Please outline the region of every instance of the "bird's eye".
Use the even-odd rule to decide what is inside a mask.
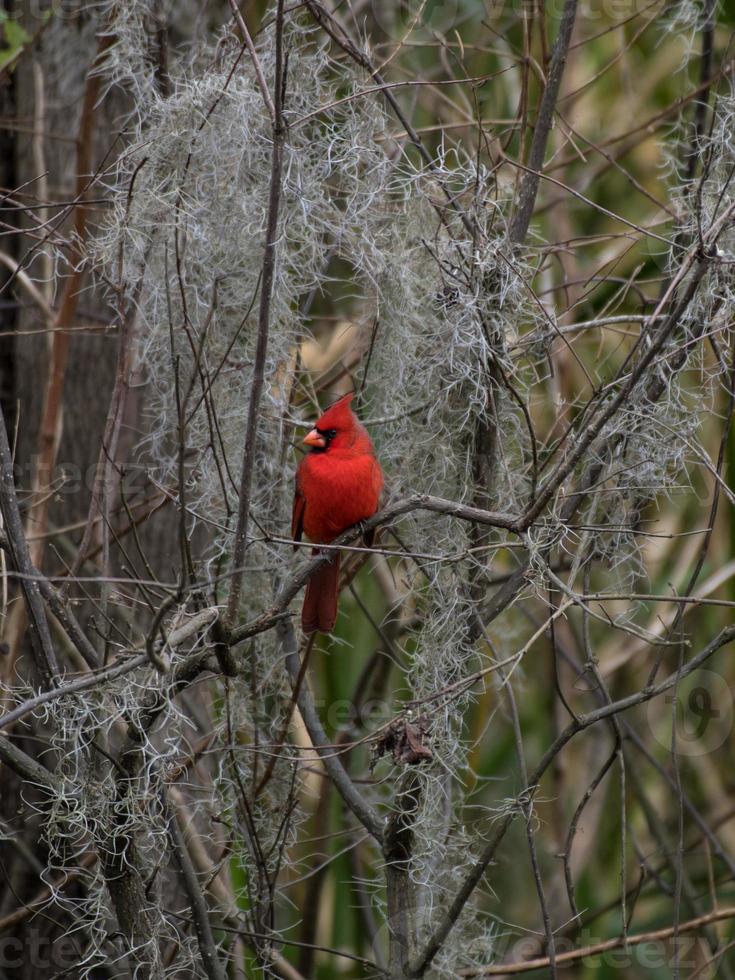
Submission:
[[[326,434],[327,438],[331,440],[332,439],[337,435],[337,431],[335,429],[331,429],[326,432]]]

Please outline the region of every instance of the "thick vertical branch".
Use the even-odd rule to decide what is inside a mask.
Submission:
[[[63,393],[71,337],[70,328],[76,313],[83,274],[83,266],[80,246],[86,235],[88,212],[83,200],[91,182],[95,114],[102,78],[93,66],[113,41],[111,34],[100,38],[96,57],[87,74],[77,138],[75,204],[73,228],[74,238],[70,256],[75,269],[65,281],[58,312],[53,320],[45,391],[41,411],[37,457],[32,486],[33,498],[26,525],[35,531],[29,555],[30,566],[41,569],[46,540],[45,534],[51,497],[48,491],[62,433]],[[11,615],[7,633],[11,656],[5,666],[6,673],[10,671],[19,652],[20,641],[26,626],[25,609],[19,606]]]
[[[69,580],[77,574],[89,549],[98,512],[101,516],[103,538],[109,536],[109,516],[112,485],[112,471],[117,450],[119,437],[130,387],[132,368],[132,342],[137,309],[137,301],[140,289],[139,283],[129,309],[121,321],[115,380],[109,406],[96,469],[87,519],[81,542],[70,570]],[[109,570],[105,568],[105,574],[109,574]]]
[[[277,628],[285,655],[285,665],[293,686],[296,691],[296,702],[308,733],[316,751],[319,755],[332,782],[346,804],[367,831],[378,840],[382,840],[383,824],[379,816],[370,804],[363,798],[328,741],[306,682],[299,683],[301,668],[294,626],[290,620],[280,620]]]
[[[563,11],[558,34],[553,47],[549,73],[538,113],[528,161],[529,170],[525,173],[519,192],[517,209],[510,228],[509,237],[514,244],[521,244],[525,238],[531,219],[536,199],[548,138],[552,127],[556,105],[575,21],[578,0],[566,0]]]
[[[130,955],[135,965],[135,976],[145,980],[162,980],[164,974],[158,943],[158,917],[155,900],[149,893],[152,882],[146,884],[142,857],[135,834],[125,823],[125,814],[135,802],[131,798],[135,782],[139,779],[143,756],[139,749],[130,747],[120,757],[120,771],[117,776],[114,812],[119,815],[120,827],[111,822],[107,836],[101,843],[100,850],[107,887],[115,910],[121,932],[129,945]]]
[[[17,500],[13,471],[13,462],[3,414],[0,408],[0,465],[2,469],[0,476],[0,507],[13,566],[20,576],[20,587],[24,597],[28,619],[31,650],[36,668],[44,688],[55,686],[58,667],[40,590],[26,540]]]
[[[169,836],[174,856],[179,867],[184,888],[190,903],[203,969],[208,980],[225,980],[225,973],[218,956],[210,923],[206,900],[198,881],[195,870],[175,814],[170,804],[166,805]]]
[[[685,149],[686,175],[687,180],[693,179],[697,165],[701,158],[701,140],[705,130],[707,112],[709,104],[710,88],[712,79],[716,4],[714,0],[706,0],[704,12],[704,21],[702,33],[700,67],[700,83],[702,91],[695,104],[694,117],[694,129],[690,145]]]
[[[281,195],[283,150],[285,141],[285,130],[283,114],[284,64],[283,44],[284,0],[279,0],[276,15],[276,49],[274,85],[271,174],[265,246],[262,271],[256,351],[246,428],[239,496],[239,503],[233,555],[233,574],[227,612],[227,625],[231,626],[236,618],[241,593],[244,557],[247,545],[251,492],[260,401],[263,389],[270,323],[271,304],[276,258],[278,218]]]
[[[395,809],[387,822],[384,837],[383,852],[386,864],[385,868],[387,892],[387,916],[389,931],[389,975],[392,980],[402,980],[407,974],[408,965],[415,953],[415,886],[410,877],[409,869],[413,844],[413,822],[419,803],[420,790],[419,777],[415,771],[409,770],[401,777],[396,793]]]
[[[112,34],[100,37],[96,59],[88,71],[77,138],[75,207],[74,218],[74,270],[65,283],[58,313],[54,324],[45,393],[43,402],[39,434],[38,457],[34,483],[35,501],[29,516],[37,535],[32,552],[32,563],[41,569],[45,539],[43,535],[48,518],[49,496],[46,490],[51,478],[62,431],[63,392],[71,337],[70,329],[77,309],[84,270],[80,248],[87,231],[88,209],[84,202],[84,196],[90,184],[95,126],[95,116],[102,76],[94,69],[99,58],[113,41]]]

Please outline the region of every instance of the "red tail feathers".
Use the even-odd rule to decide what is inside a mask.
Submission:
[[[340,565],[340,553],[335,552],[330,562],[322,567],[311,576],[307,583],[302,612],[302,625],[304,632],[308,634],[317,631],[324,633],[331,632],[335,624],[337,615]],[[314,554],[318,553],[318,549],[314,549]]]

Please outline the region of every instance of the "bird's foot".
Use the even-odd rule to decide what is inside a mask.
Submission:
[[[367,520],[361,520],[355,525],[359,530],[366,547],[372,547],[375,536],[375,527],[368,527]]]

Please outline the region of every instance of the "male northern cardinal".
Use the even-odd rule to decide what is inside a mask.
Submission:
[[[299,541],[303,532],[314,543],[329,543],[349,527],[372,516],[377,511],[383,484],[383,475],[368,434],[350,408],[354,392],[342,397],[323,414],[303,441],[310,449],[298,466],[292,520],[292,539]],[[337,614],[340,555],[335,550],[330,560],[311,576],[307,584],[302,613],[302,625],[305,632],[332,632]]]

